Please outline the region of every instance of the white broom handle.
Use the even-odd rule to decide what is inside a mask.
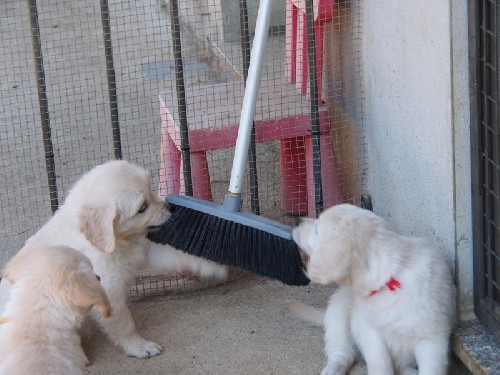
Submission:
[[[229,186],[229,194],[240,195],[242,190],[246,168],[246,159],[248,151],[255,112],[256,102],[260,84],[260,80],[271,16],[272,4],[272,0],[260,0],[255,30],[255,34],[251,51],[250,62],[240,117],[240,121],[233,162]]]

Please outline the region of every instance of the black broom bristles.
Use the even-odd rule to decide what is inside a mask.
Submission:
[[[245,269],[281,281],[287,285],[307,285],[309,281],[305,274],[298,247],[293,240],[289,240],[249,226],[238,223],[183,206],[170,204],[171,218],[159,228],[149,233],[147,238],[156,243],[167,244],[192,255],[201,257],[222,264]]]

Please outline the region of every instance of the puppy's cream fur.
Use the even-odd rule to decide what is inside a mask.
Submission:
[[[93,271],[89,259],[79,252],[68,247],[56,246],[46,246],[42,248],[27,249],[13,258],[6,267],[3,276],[12,283],[11,295],[4,314],[7,322],[0,326],[0,375],[51,374],[49,375],[83,374],[87,359],[81,348],[78,330],[86,312],[95,305],[105,317],[111,316],[111,308],[107,296]]]
[[[305,219],[293,231],[293,238],[309,257],[307,269],[309,278],[314,282],[322,284],[338,283],[339,288],[333,295],[324,313],[296,302],[290,306],[304,319],[316,324],[322,322],[325,330],[325,351],[329,360],[321,375],[345,374],[352,365],[359,349],[366,362],[369,375],[413,374],[426,375],[445,375],[447,370],[449,339],[455,315],[455,290],[450,269],[443,254],[423,239],[402,236],[390,230],[384,220],[369,211],[347,204],[343,204],[328,209],[316,219]]]
[[[101,278],[101,282],[109,298],[114,314],[109,318],[103,318],[98,312],[93,314],[102,328],[113,342],[122,347],[129,356],[144,358],[158,355],[162,349],[160,345],[145,339],[138,333],[127,305],[128,294],[138,272],[144,268],[163,273],[176,272],[188,272],[204,277],[226,278],[227,272],[226,267],[187,254],[168,246],[154,244],[146,238],[146,233],[169,218],[168,206],[152,192],[151,180],[148,172],[140,167],[125,161],[112,161],[96,167],[87,173],[73,186],[64,203],[49,221],[34,235],[27,242],[21,253],[28,247],[48,245],[68,245],[83,253],[91,260],[94,270]],[[8,299],[9,286],[5,279],[0,285],[0,303]]]

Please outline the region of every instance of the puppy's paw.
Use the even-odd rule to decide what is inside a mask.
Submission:
[[[328,365],[322,370],[321,375],[346,375],[347,373],[345,369],[343,370],[337,366],[333,367]]]
[[[399,375],[418,375],[418,370],[410,367],[403,369],[398,372]]]
[[[348,371],[352,365],[352,362],[344,358],[332,361],[330,359],[327,364],[323,370],[322,369],[321,375],[343,375],[347,374]]]
[[[153,357],[158,355],[163,351],[162,347],[158,344],[154,342],[146,340],[140,336],[126,342],[123,347],[127,355],[131,357],[142,358],[148,358]]]
[[[207,261],[200,266],[198,273],[198,277],[205,279],[214,279],[218,280],[223,281],[227,280],[228,274],[228,270],[226,266],[223,266],[213,262]]]

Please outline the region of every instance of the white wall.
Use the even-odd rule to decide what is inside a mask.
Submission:
[[[364,103],[364,124],[368,167],[365,190],[372,195],[374,211],[384,217],[403,233],[427,237],[445,250],[457,269],[457,281],[460,287],[461,316],[465,317],[470,313],[472,304],[470,201],[469,103],[467,49],[467,2],[456,0],[362,0],[363,35],[362,52]]]

